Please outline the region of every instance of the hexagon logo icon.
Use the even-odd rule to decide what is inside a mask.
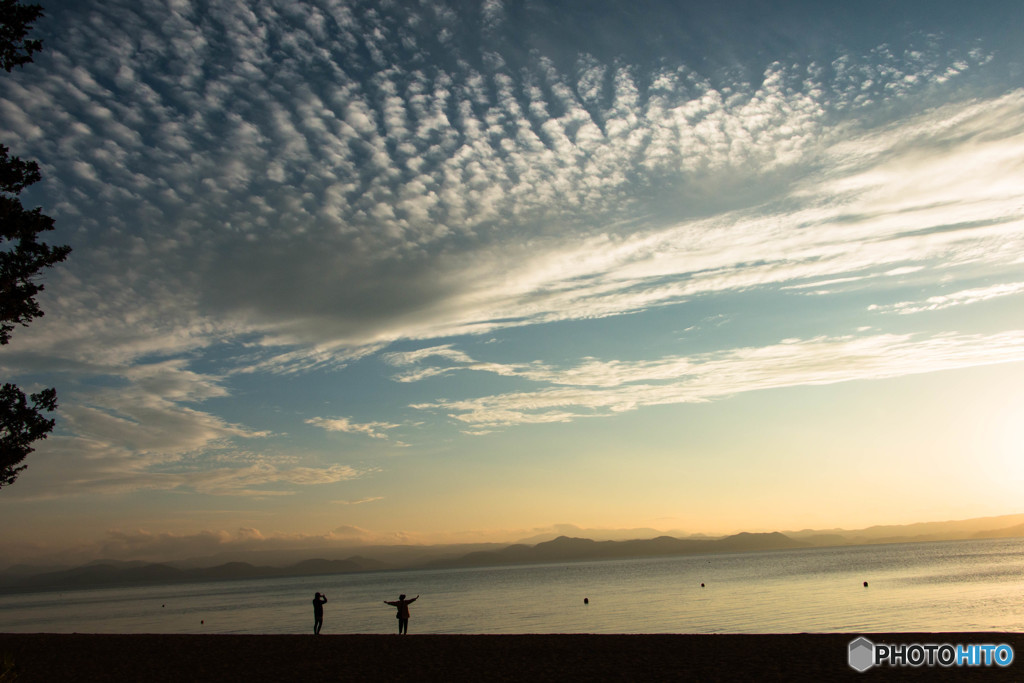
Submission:
[[[863,672],[873,666],[874,660],[874,644],[869,640],[864,637],[859,637],[849,643],[848,662],[851,667],[859,672]]]

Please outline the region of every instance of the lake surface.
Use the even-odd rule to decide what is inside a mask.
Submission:
[[[395,609],[382,603],[403,593],[422,596],[411,607],[410,633],[756,633],[934,631],[1024,631],[1024,538],[905,544],[462,569],[393,571],[326,576],[0,595],[0,632],[195,633],[282,634],[312,632],[312,596],[317,590],[328,595],[323,633],[388,633],[396,630]]]

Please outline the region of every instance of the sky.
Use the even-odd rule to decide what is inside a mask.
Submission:
[[[1020,513],[1024,471],[1024,69],[1024,4],[1008,2],[637,1],[47,0],[35,33],[45,44],[32,65],[0,78],[0,141],[40,164],[44,178],[22,197],[57,220],[49,242],[73,247],[69,260],[47,271],[39,318],[0,351],[1,373],[27,390],[56,386],[60,404],[55,431],[28,459],[18,482],[0,492],[0,541],[9,562],[92,558],[177,559],[236,549],[301,548],[366,543],[509,542],[548,530],[643,528],[681,534],[861,527]]]

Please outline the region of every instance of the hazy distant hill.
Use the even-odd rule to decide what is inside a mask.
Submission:
[[[807,543],[794,540],[780,533],[744,533],[713,540],[697,539],[682,539],[666,536],[645,540],[609,541],[596,541],[588,539],[563,537],[531,546],[518,544],[496,551],[487,551],[470,553],[461,557],[434,561],[426,565],[430,567],[456,567],[603,559],[612,559],[724,552],[740,552],[808,547]]]
[[[975,532],[971,537],[980,539],[987,538],[1024,537],[1024,522],[1013,526],[1001,529]]]
[[[42,590],[149,584],[161,584],[280,577],[326,575],[363,571],[370,571],[388,568],[383,563],[362,557],[353,557],[346,560],[334,560],[312,559],[284,567],[256,566],[241,562],[233,562],[206,568],[194,568],[184,569],[158,563],[134,563],[100,562],[65,570],[44,572],[29,576],[21,572],[12,575],[7,572],[0,574],[0,590]]]
[[[310,558],[320,558],[328,560],[351,559],[364,562],[376,562],[383,568],[407,568],[417,566],[425,562],[443,557],[456,557],[478,550],[496,550],[505,547],[508,543],[489,543],[448,544],[427,546],[421,545],[356,545],[344,547],[311,547],[303,549],[273,550],[236,550],[203,557],[185,559],[169,563],[180,568],[200,568],[229,563],[238,562],[261,566],[282,567]]]
[[[560,537],[583,538],[599,541],[620,541],[642,539],[650,539],[661,536],[670,536],[681,537],[689,535],[682,531],[670,531],[647,528],[614,529],[584,528],[575,525],[565,524],[557,524],[550,530],[530,537],[517,540],[517,544],[532,545],[553,540]]]
[[[817,546],[849,545],[908,542],[918,542],[980,538],[1000,538],[1024,536],[1024,514],[1017,514],[964,520],[918,523],[906,525],[882,525],[856,530],[833,529],[821,530],[785,531],[786,536]]]

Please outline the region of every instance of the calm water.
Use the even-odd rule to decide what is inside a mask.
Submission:
[[[316,590],[328,595],[323,633],[385,633],[396,629],[394,610],[381,601],[396,599],[399,592],[423,596],[411,607],[410,633],[697,633],[951,631],[1024,631],[1024,539],[1010,539],[913,544],[470,569],[390,572],[0,596],[0,632],[235,633],[301,633],[312,631],[312,595]]]

